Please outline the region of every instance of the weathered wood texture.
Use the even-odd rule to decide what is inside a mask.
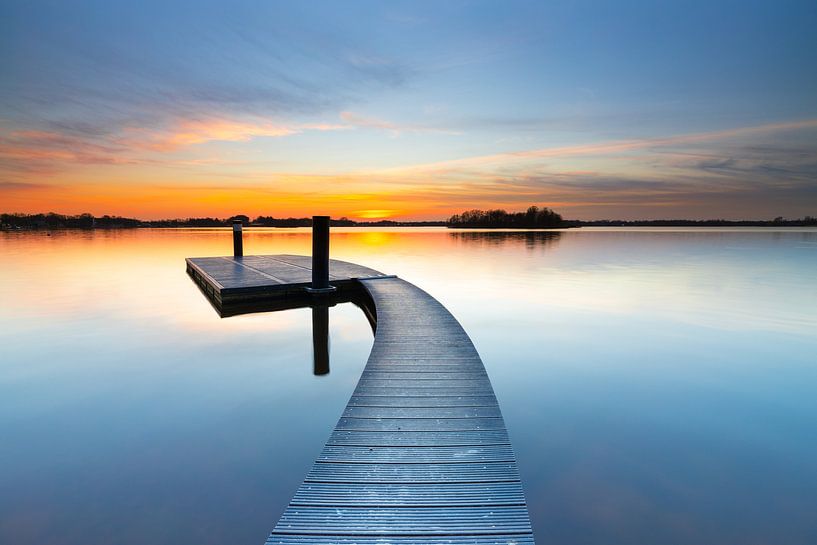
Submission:
[[[533,544],[533,535],[515,459],[494,392],[478,354],[463,328],[440,303],[420,289],[398,278],[360,280],[374,301],[378,324],[372,352],[356,389],[324,449],[267,540],[267,545],[334,543],[381,544]]]
[[[267,540],[267,545],[316,545],[320,544],[393,545],[533,545],[531,526],[515,458],[494,392],[480,357],[461,325],[437,300],[410,283],[364,267],[334,260],[330,261],[330,281],[336,285],[367,291],[376,317],[375,341],[369,359],[355,390],[325,446]],[[251,302],[272,297],[297,299],[311,280],[310,257],[285,255],[187,259],[188,271],[220,312],[222,303],[237,300]]]
[[[271,305],[265,310],[278,310],[308,306],[311,299],[303,289],[312,283],[311,257],[294,255],[266,255],[262,256],[186,258],[187,271],[222,316],[264,310],[263,305]],[[338,260],[330,260],[329,271],[330,284],[339,290],[334,296],[338,301],[349,300],[346,293],[358,290],[357,279],[384,277],[382,273],[369,268]]]
[[[237,290],[286,289],[305,286],[311,284],[311,258],[307,256],[289,255],[265,255],[263,256],[186,258],[188,266],[194,268],[202,275],[209,278],[214,287],[220,291],[222,295],[233,293]],[[330,260],[330,281],[344,281],[358,278],[383,277],[382,273],[366,267],[338,260]]]

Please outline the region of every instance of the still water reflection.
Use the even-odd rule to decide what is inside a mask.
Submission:
[[[565,544],[672,543],[817,543],[817,288],[817,230],[589,229],[552,233],[338,229],[332,236],[332,255],[402,277],[428,290],[461,320],[483,358],[496,390],[516,450],[538,540]],[[371,347],[371,329],[361,310],[351,305],[219,318],[184,272],[184,256],[229,255],[232,241],[226,230],[143,230],[114,232],[0,233],[0,543],[261,543],[319,451],[353,389]],[[246,253],[310,253],[308,230],[258,230],[245,233]],[[331,372],[323,375],[323,347],[312,326],[324,327],[326,317],[331,344]]]

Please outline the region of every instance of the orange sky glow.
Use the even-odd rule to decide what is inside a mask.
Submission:
[[[17,167],[13,180],[2,185],[3,210],[28,213],[50,211],[71,214],[86,212],[153,219],[174,217],[227,216],[242,213],[252,216],[299,217],[321,214],[357,219],[443,219],[464,209],[499,207],[517,211],[531,204],[553,207],[568,217],[615,217],[617,208],[627,207],[661,216],[663,210],[691,205],[690,186],[700,198],[710,192],[714,205],[733,182],[719,172],[698,172],[698,179],[685,186],[682,179],[692,166],[709,157],[712,146],[749,144],[760,139],[815,130],[815,119],[643,139],[611,140],[564,146],[555,146],[410,164],[340,170],[330,162],[312,161],[311,172],[300,163],[305,172],[277,171],[263,159],[264,147],[248,155],[237,152],[235,160],[223,147],[260,143],[270,146],[304,131],[352,131],[360,128],[329,123],[298,126],[218,119],[209,121],[178,122],[166,130],[144,131],[129,129],[103,143],[38,131],[2,131],[0,154],[10,171]],[[620,188],[608,181],[626,177],[631,183]]]
[[[817,80],[813,75],[811,10],[775,9],[765,13],[723,8],[731,27],[725,34],[719,17],[700,17],[684,2],[653,12],[640,5],[618,6],[614,13],[625,30],[598,32],[612,24],[612,13],[539,1],[500,6],[381,4],[321,8],[280,3],[253,3],[251,8],[171,5],[159,16],[148,5],[110,2],[43,8],[24,2],[9,5],[0,20],[0,39],[6,52],[0,84],[0,212],[118,215],[146,219],[246,216],[301,217],[320,214],[357,219],[442,220],[467,209],[551,207],[568,219],[792,219],[817,214]],[[406,17],[392,12],[404,9],[418,12]]]

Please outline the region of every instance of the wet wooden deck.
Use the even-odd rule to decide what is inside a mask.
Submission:
[[[296,255],[262,255],[238,257],[202,257],[186,259],[187,272],[196,282],[219,313],[226,316],[251,310],[264,310],[263,305],[269,305],[269,311],[308,305],[310,299],[303,289],[311,284],[311,257]],[[338,288],[337,300],[349,300],[344,291],[356,291],[360,286],[355,281],[362,278],[383,277],[382,273],[366,267],[338,260],[330,260],[330,282]]]
[[[355,390],[325,446],[266,541],[268,545],[336,543],[341,544],[533,544],[533,535],[516,461],[494,391],[478,353],[458,321],[433,297],[406,281],[348,263],[332,262],[330,273],[336,278],[358,283],[369,294],[376,319],[375,340],[369,359]],[[298,265],[308,271],[309,258],[290,256],[265,256],[259,259],[246,257],[241,261],[275,279],[255,275],[208,258],[188,260],[188,272],[191,265],[205,282],[215,282],[212,290],[239,287],[246,277],[255,290],[271,282],[278,286],[292,278],[302,284],[309,281],[303,276],[289,277],[262,264],[280,268],[276,261]]]

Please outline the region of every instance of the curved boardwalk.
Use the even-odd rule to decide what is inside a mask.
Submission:
[[[268,538],[267,545],[335,543],[350,544],[533,544],[533,536],[515,459],[495,395],[480,357],[460,324],[439,302],[420,289],[397,277],[359,279],[372,298],[377,316],[377,328],[373,348],[358,385],[323,450]]]
[[[376,317],[376,334],[371,354],[353,395],[324,448],[267,540],[267,545],[304,544],[384,545],[436,544],[465,545],[534,544],[529,517],[514,455],[495,395],[479,355],[461,325],[437,300],[408,282],[351,263],[330,260],[330,278],[340,294],[358,292],[361,284],[370,297]],[[307,306],[315,302],[303,292],[311,276],[310,257],[276,254],[271,256],[187,258],[187,270],[221,315]]]

